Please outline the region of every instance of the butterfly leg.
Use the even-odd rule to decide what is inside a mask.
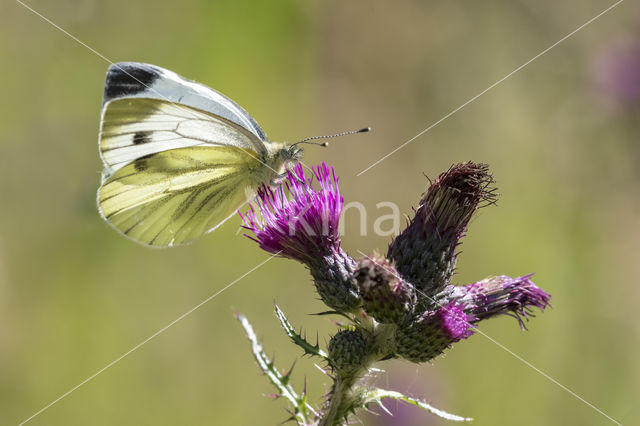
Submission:
[[[281,185],[283,181],[287,178],[289,174],[285,172],[277,175],[271,180],[270,185],[273,186],[277,186]],[[304,180],[299,178],[295,173],[291,173],[292,176],[302,184],[306,183],[305,182]]]
[[[272,179],[270,183],[271,186],[280,186],[287,176],[287,172],[280,174],[277,175],[273,178]]]

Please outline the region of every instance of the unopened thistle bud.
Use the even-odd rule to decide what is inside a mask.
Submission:
[[[368,337],[361,330],[344,330],[339,332],[331,338],[328,347],[329,362],[333,369],[343,376],[354,372],[365,364],[366,358],[370,353],[370,342]]]
[[[396,348],[397,354],[410,361],[417,363],[429,361],[442,353],[454,343],[473,334],[472,327],[467,315],[460,307],[450,304],[421,315],[409,322],[398,327],[396,334]]]
[[[357,280],[365,311],[379,322],[384,323],[398,323],[413,312],[416,300],[415,290],[411,284],[401,279],[397,272],[387,259],[381,256],[369,258],[364,258],[359,261],[354,276]]]
[[[427,296],[432,296],[440,291],[449,283],[455,267],[456,259],[456,249],[474,212],[485,204],[494,201],[493,177],[489,174],[487,165],[468,162],[452,166],[448,171],[440,175],[429,187],[423,197],[413,219],[407,227],[390,245],[387,257],[393,261],[397,270],[403,278],[412,283],[419,292]]]
[[[361,303],[355,281],[351,276],[356,263],[341,247],[338,233],[340,217],[344,202],[339,190],[333,168],[328,167],[323,163],[313,169],[313,177],[307,179],[301,164],[288,171],[283,186],[274,189],[266,187],[261,188],[255,201],[261,217],[256,212],[252,205],[245,215],[241,214],[245,228],[253,232],[254,237],[248,236],[259,244],[261,248],[270,253],[302,262],[309,268],[317,290],[324,303],[331,308],[341,312],[348,312],[358,307]],[[314,176],[321,188],[317,190],[312,186]]]

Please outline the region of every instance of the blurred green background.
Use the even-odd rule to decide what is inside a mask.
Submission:
[[[489,162],[502,194],[498,206],[481,210],[463,243],[456,283],[465,284],[496,274],[519,275],[536,271],[535,282],[553,295],[553,308],[535,318],[523,334],[509,317],[482,323],[483,331],[624,425],[638,423],[640,327],[636,312],[639,300],[640,158],[637,90],[640,79],[640,52],[632,46],[640,37],[640,8],[632,2],[623,3],[363,175],[356,174],[614,3],[600,0],[471,2],[446,0],[252,1],[160,1],[30,0],[30,6],[113,61],[133,60],[157,64],[220,90],[245,107],[277,142],[371,126],[375,132],[336,140],[328,149],[307,148],[305,162],[335,165],[346,201],[360,201],[369,209],[368,236],[359,236],[356,212],[348,212],[344,244],[351,253],[385,250],[390,238],[371,233],[379,202],[393,201],[408,215],[428,183],[421,173],[434,177],[457,161]],[[18,424],[267,257],[253,242],[236,235],[238,219],[189,247],[164,250],[147,249],[121,237],[100,219],[94,202],[101,168],[96,145],[106,62],[20,5],[9,0],[0,5],[0,54],[2,85],[0,132],[0,424]],[[285,404],[263,396],[274,391],[255,366],[243,331],[232,315],[235,308],[248,316],[281,369],[296,361],[295,384],[301,386],[306,376],[311,401],[319,405],[328,380],[286,340],[272,312],[275,299],[293,322],[324,343],[335,328],[328,319],[307,315],[323,310],[304,267],[288,260],[272,260],[29,422],[34,425],[274,425],[286,419]],[[598,425],[614,423],[478,334],[428,366],[386,361],[380,383],[424,398],[440,408],[476,419],[474,425]],[[395,424],[445,424],[433,416],[409,409]],[[365,424],[394,424],[385,417],[361,416]],[[632,88],[618,90],[620,66]]]

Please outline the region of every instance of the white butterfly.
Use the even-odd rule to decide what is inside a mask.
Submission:
[[[99,211],[104,219],[116,229],[135,241],[152,246],[171,246],[187,243],[218,227],[235,213],[237,209],[252,198],[260,185],[272,183],[286,168],[300,161],[302,150],[294,144],[272,143],[254,119],[236,103],[214,90],[156,66],[140,63],[125,62],[113,64],[108,70],[104,94],[99,142],[100,153],[105,167],[97,198]]]

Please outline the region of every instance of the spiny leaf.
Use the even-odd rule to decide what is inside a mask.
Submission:
[[[421,408],[429,412],[447,420],[463,422],[472,421],[472,418],[467,418],[448,413],[442,410],[436,408],[419,399],[411,397],[395,391],[380,389],[373,389],[365,392],[362,402],[362,406],[365,407],[372,403],[376,403],[381,406],[386,410],[382,404],[382,400],[386,398],[403,401]]]
[[[286,398],[293,407],[292,416],[292,420],[302,425],[313,424],[317,416],[316,411],[306,401],[306,396],[299,396],[288,382],[290,378],[291,370],[285,375],[281,374],[275,367],[273,363],[265,353],[252,327],[247,318],[240,314],[236,313],[237,318],[243,327],[251,344],[252,353],[259,367],[278,391],[280,396]]]
[[[348,315],[344,313],[339,311],[332,310],[330,311],[325,311],[317,313],[311,314],[312,315],[318,316],[335,315],[339,315],[344,317],[348,320],[353,322],[353,318]]]
[[[276,304],[275,309],[276,315],[288,337],[298,346],[302,348],[305,352],[305,354],[314,355],[323,358],[324,360],[328,360],[328,355],[320,348],[318,342],[314,345],[310,344],[300,333],[296,332],[293,326],[291,325],[282,311]]]

